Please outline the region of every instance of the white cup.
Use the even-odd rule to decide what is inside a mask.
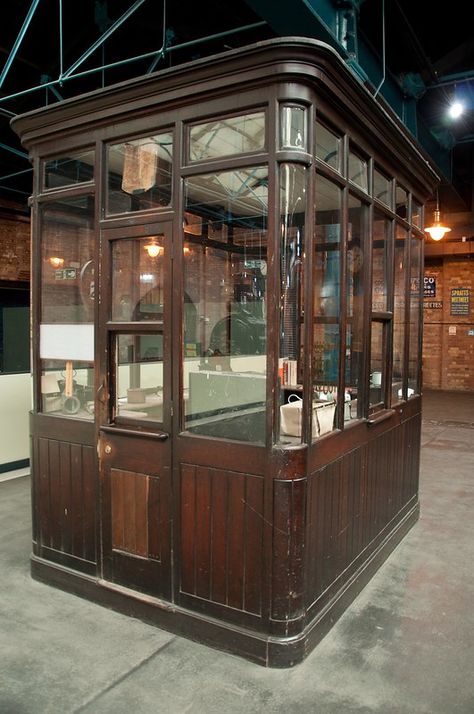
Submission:
[[[371,381],[373,386],[381,386],[382,374],[383,373],[376,371],[378,372],[373,372],[371,375]]]

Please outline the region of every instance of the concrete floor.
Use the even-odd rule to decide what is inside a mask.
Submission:
[[[29,574],[30,530],[29,477],[0,482],[0,714],[130,713],[191,714],[275,713],[334,714],[474,714],[474,394],[425,393],[422,440],[421,519],[330,632],[304,663],[291,670],[269,670],[170,634],[32,580]]]

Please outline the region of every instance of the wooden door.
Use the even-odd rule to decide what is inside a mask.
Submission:
[[[103,576],[106,580],[159,597],[169,598],[171,594],[171,514],[171,430],[172,422],[171,347],[170,322],[171,308],[170,273],[171,231],[168,223],[104,231],[103,240],[102,296],[100,330],[104,356],[104,398],[99,433],[99,450],[102,484],[102,520]]]

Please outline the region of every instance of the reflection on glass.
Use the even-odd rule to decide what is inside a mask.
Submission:
[[[93,228],[94,214],[94,203],[91,197],[69,198],[43,207],[41,223],[42,228],[41,259],[41,306],[42,312],[41,319],[42,323],[76,323],[93,322],[94,290],[94,232]]]
[[[333,427],[339,375],[339,362],[340,340],[339,327],[341,278],[340,267],[341,243],[341,206],[342,192],[337,186],[320,175],[316,175],[315,251],[313,269],[314,326],[313,335],[313,396],[316,403],[327,402],[333,406],[326,408],[326,414],[333,409],[333,418],[330,424],[330,431]],[[313,427],[312,432],[313,439],[319,435]]]
[[[306,150],[306,111],[303,107],[289,106],[281,106],[281,148],[293,150]]]
[[[412,199],[412,216],[411,221],[413,225],[421,229],[422,227],[422,206],[416,201]]]
[[[118,334],[116,338],[116,377],[115,410],[116,416],[127,419],[163,422],[163,338],[161,334]]]
[[[268,168],[256,167],[192,177],[185,180],[184,263],[184,341],[183,372],[185,428],[193,433],[257,443],[265,443],[266,387],[266,325]]]
[[[346,285],[347,305],[346,361],[346,389],[351,393],[358,392],[362,383],[363,329],[364,297],[364,280],[363,280],[368,210],[367,206],[350,194],[348,203],[349,214],[347,257],[347,281]]]
[[[374,210],[373,231],[372,264],[372,311],[377,312],[382,312],[387,310],[387,297],[388,275],[389,263],[388,258],[389,240],[390,222],[380,211]]]
[[[94,373],[93,369],[94,349],[94,331],[93,322],[95,298],[94,265],[94,204],[91,196],[67,199],[43,206],[41,216],[41,317],[39,354],[42,366],[42,373],[40,389],[42,397],[40,407],[42,411],[68,417],[92,419],[94,408]]]
[[[351,150],[349,151],[348,172],[348,176],[349,180],[357,185],[364,191],[368,191],[368,165],[367,160]]]
[[[391,403],[393,404],[402,399],[404,358],[405,328],[405,286],[406,264],[405,251],[407,240],[407,232],[397,225],[396,234],[394,260],[395,265],[394,286],[393,333],[393,350]]]
[[[128,321],[163,320],[164,284],[164,271],[163,262],[165,247],[163,234],[145,238],[131,239],[123,239],[114,241],[112,248],[112,321]]]
[[[65,186],[88,182],[94,180],[94,157],[95,155],[93,150],[87,150],[66,156],[58,157],[53,159],[45,160],[43,166],[43,188],[48,189],[61,188]]]
[[[373,196],[386,205],[390,207],[392,203],[391,194],[391,181],[383,174],[378,170],[374,168],[373,185]]]
[[[41,410],[45,413],[66,417],[70,417],[93,420],[94,416],[94,366],[92,362],[88,362],[76,360],[42,359],[41,364]]]
[[[409,347],[408,376],[408,397],[415,395],[420,393],[420,366],[421,362],[420,355],[420,314],[422,299],[421,264],[422,246],[421,239],[412,237],[411,242],[410,280]]]
[[[198,161],[263,150],[265,145],[265,115],[263,111],[250,114],[216,119],[200,124],[192,126],[189,131],[189,155],[191,161]]]
[[[369,406],[380,405],[383,401],[383,383],[385,380],[385,364],[384,323],[375,321],[372,321],[371,326],[370,372]]]
[[[288,410],[302,409],[302,397],[301,384],[304,366],[303,353],[304,338],[303,321],[304,310],[303,295],[303,261],[306,195],[306,168],[299,165],[283,164],[280,170],[280,219],[281,223],[280,262],[280,344],[279,361],[280,383],[280,405],[288,404],[288,399],[295,400],[295,406],[281,408],[281,440],[286,443],[301,441],[302,435],[301,423],[291,423],[286,417]]]
[[[396,189],[396,213],[400,218],[407,219],[408,217],[408,194],[406,190],[397,184]]]
[[[156,135],[114,144],[107,147],[107,167],[108,175],[107,214],[113,214],[135,212],[160,207],[170,206],[171,202],[172,166],[172,133],[164,133]]]
[[[338,171],[340,171],[340,163],[341,139],[319,122],[316,122],[316,156],[323,161]]]

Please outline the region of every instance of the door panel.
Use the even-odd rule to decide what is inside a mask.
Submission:
[[[101,466],[103,522],[103,576],[107,580],[158,597],[171,598],[171,465],[171,330],[170,326],[171,304],[171,231],[169,223],[107,230],[103,232],[103,297],[100,330],[103,337],[105,380],[107,395],[102,413],[99,450]]]
[[[104,530],[103,535],[104,557],[104,579],[160,597],[169,598],[171,593],[170,582],[170,465],[170,442],[164,443],[149,435],[138,436],[123,433],[113,434],[108,430],[101,433],[102,468],[104,491]]]

